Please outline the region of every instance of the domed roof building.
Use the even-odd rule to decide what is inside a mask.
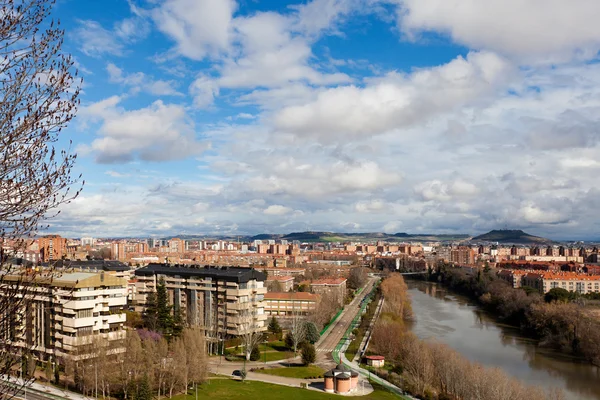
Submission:
[[[356,391],[358,386],[358,373],[349,369],[341,363],[334,368],[328,371],[324,375],[324,381],[325,391],[330,393],[347,394]]]

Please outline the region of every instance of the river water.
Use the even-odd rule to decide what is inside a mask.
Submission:
[[[469,359],[488,366],[500,367],[505,371],[528,384],[537,385],[547,388],[552,387],[562,387],[568,400],[600,400],[600,369],[558,352],[539,347],[535,341],[522,336],[517,328],[500,323],[467,298],[447,291],[441,286],[434,283],[407,280],[415,319],[411,329],[419,337],[445,343]]]

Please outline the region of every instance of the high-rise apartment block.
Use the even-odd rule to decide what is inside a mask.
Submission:
[[[264,309],[264,295],[267,291],[264,284],[266,277],[264,273],[249,268],[233,267],[185,266],[172,266],[154,263],[135,271],[137,281],[134,302],[137,311],[144,311],[148,293],[155,290],[160,280],[164,280],[171,304],[182,311],[189,325],[203,327],[209,340],[216,340],[241,334],[250,326],[259,331],[266,331],[266,315]]]
[[[127,301],[127,281],[104,273],[91,273],[83,272],[40,274],[29,278],[26,271],[21,275],[10,275],[3,278],[5,291],[1,295],[7,295],[10,291],[10,282],[14,282],[27,289],[25,293],[21,289],[18,298],[27,297],[19,306],[23,310],[1,317],[0,334],[5,335],[12,347],[11,351],[17,353],[22,349],[27,349],[40,361],[52,359],[62,363],[69,358],[79,359],[88,357],[89,345],[95,338],[103,338],[113,353],[125,351],[122,345],[126,332],[124,326],[126,318],[124,311]]]
[[[48,235],[38,239],[38,246],[40,253],[41,257],[41,261],[46,262],[50,261],[59,260],[67,254],[67,239],[62,237],[58,235]]]

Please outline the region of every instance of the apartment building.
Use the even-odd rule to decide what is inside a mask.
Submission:
[[[572,292],[576,292],[581,294],[594,293],[600,293],[600,276],[596,275],[588,275],[569,272],[552,272],[530,272],[523,275],[521,281],[521,286],[529,286],[538,289],[542,294],[547,292],[554,288],[561,288]]]
[[[62,237],[58,235],[48,235],[38,239],[38,247],[40,254],[42,262],[46,262],[50,261],[59,260],[67,254],[67,239]]]
[[[136,285],[134,304],[137,311],[144,311],[148,292],[155,290],[160,279],[164,279],[172,306],[182,309],[189,325],[203,327],[209,340],[223,339],[228,336],[236,336],[244,332],[250,325],[257,331],[265,331],[267,327],[264,306],[264,296],[267,290],[264,285],[266,277],[264,273],[250,268],[209,266],[172,266],[165,264],[154,263],[135,271]]]
[[[294,280],[293,276],[269,276],[266,281],[266,284],[269,290],[273,292],[287,292],[293,289]]]
[[[343,306],[346,297],[346,293],[347,289],[346,286],[347,278],[332,278],[330,279],[324,279],[313,281],[310,285],[310,289],[312,293],[318,294],[322,296],[326,296],[330,298],[335,300],[341,306]]]
[[[53,263],[49,266],[58,272],[62,271],[71,272],[94,272],[98,273],[102,271],[110,275],[126,280],[130,280],[133,275],[133,269],[127,265],[119,261],[103,260],[88,260],[84,261],[60,260],[55,263]]]
[[[67,359],[80,359],[89,357],[87,350],[89,344],[99,338],[104,339],[113,353],[126,351],[121,343],[125,338],[125,316],[127,281],[105,273],[71,272],[56,274],[41,273],[30,277],[30,271],[17,275],[3,276],[3,290],[9,291],[11,282],[28,288],[27,292],[19,294],[19,298],[26,298],[18,307],[24,309],[1,318],[0,332],[18,353],[21,349],[27,349],[39,360],[53,359],[63,364]]]
[[[264,298],[265,302],[265,313],[270,316],[284,317],[290,317],[293,315],[307,315],[315,311],[321,296],[316,294],[305,292],[288,292],[284,293],[280,292],[270,292],[265,294]]]

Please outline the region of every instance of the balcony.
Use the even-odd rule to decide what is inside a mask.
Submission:
[[[96,319],[96,318],[92,317],[88,317],[86,318],[65,318],[62,323],[63,327],[70,328],[76,328],[89,326],[93,326]]]
[[[227,298],[228,297],[233,297],[248,296],[251,294],[251,290],[249,289],[229,289],[229,287],[226,291]]]

